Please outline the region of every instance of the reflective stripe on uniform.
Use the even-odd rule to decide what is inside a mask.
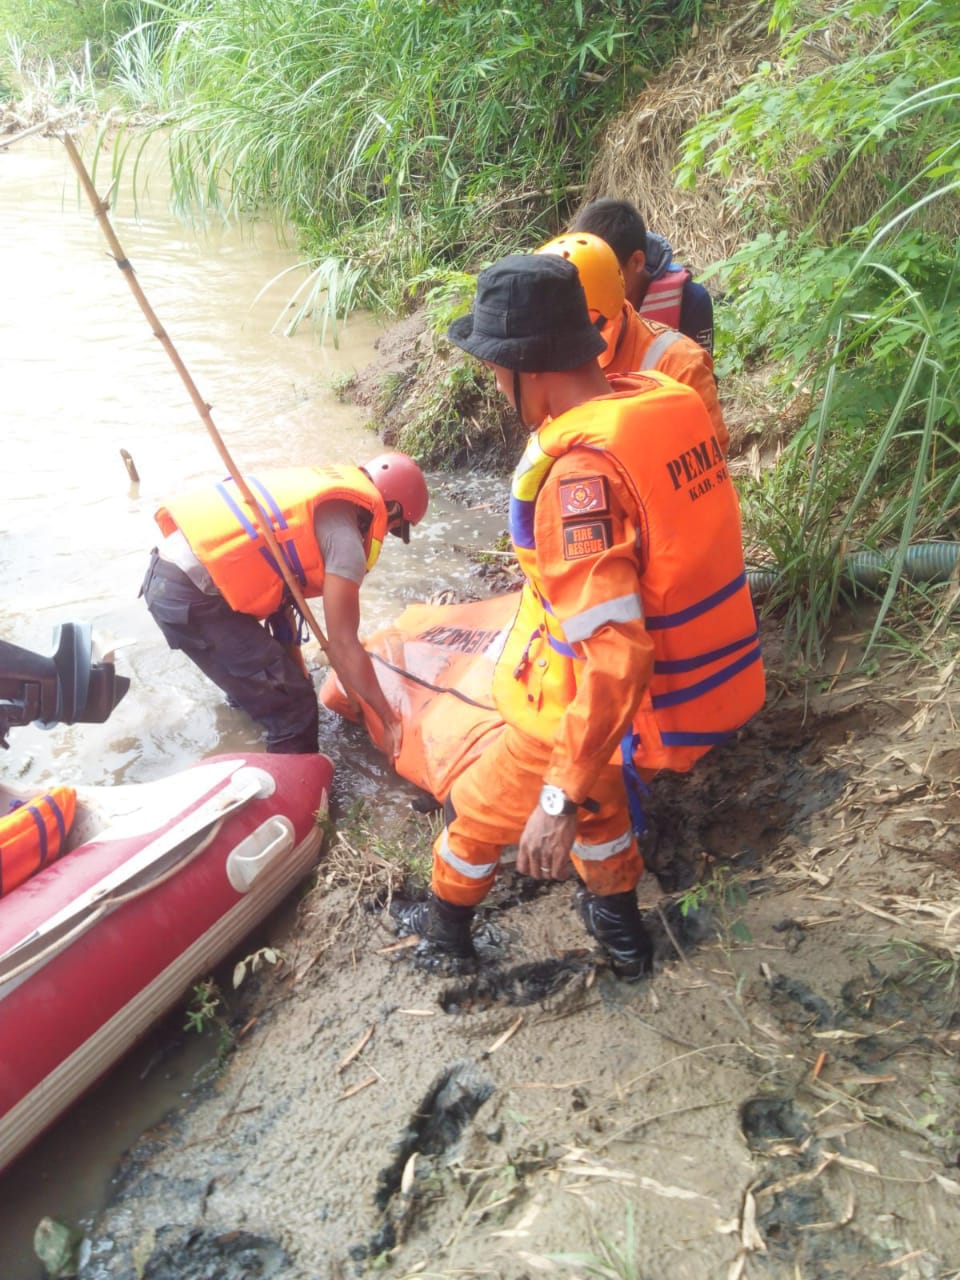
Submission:
[[[636,621],[643,618],[642,603],[636,594],[631,593],[591,607],[563,621],[563,631],[568,641],[577,642],[589,638],[604,626],[611,623]]]
[[[459,874],[473,880],[482,880],[495,874],[499,861],[485,864],[473,864],[457,856],[449,847],[446,828],[444,829],[436,852],[442,861]]]
[[[621,853],[629,847],[633,839],[633,833],[629,828],[626,832],[610,841],[599,844],[587,844],[576,840],[571,851],[584,862],[603,861]]]
[[[659,361],[668,348],[684,336],[678,331],[669,329],[658,335],[645,352],[639,370],[648,370],[656,368]]]

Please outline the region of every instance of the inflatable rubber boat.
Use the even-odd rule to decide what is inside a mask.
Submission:
[[[58,789],[28,797],[0,784],[0,814],[26,812],[42,848],[33,852],[38,868],[0,898],[0,1169],[4,1168],[90,1086],[165,1012],[185,998],[189,985],[229,953],[310,871],[324,837],[317,819],[325,813],[334,768],[327,756],[252,754],[214,756],[163,780],[139,784]]]
[[[410,604],[392,624],[364,638],[385,697],[404,725],[402,748],[394,767],[401,776],[443,801],[456,777],[504,727],[491,695],[493,671],[518,606],[519,591],[460,604]],[[334,673],[330,672],[320,688],[320,701],[331,710],[355,722],[365,721],[370,735],[379,747],[381,735],[378,720],[363,715],[361,707],[347,696]]]

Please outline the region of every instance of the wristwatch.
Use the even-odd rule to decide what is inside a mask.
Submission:
[[[539,800],[540,806],[547,815],[554,816],[569,815],[575,813],[578,807],[577,803],[567,797],[562,789],[554,785],[545,784],[542,788]]]

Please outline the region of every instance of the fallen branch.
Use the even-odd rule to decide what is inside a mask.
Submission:
[[[370,1024],[367,1030],[356,1045],[345,1056],[338,1065],[336,1069],[338,1074],[342,1073],[361,1053],[374,1034],[376,1024]]]

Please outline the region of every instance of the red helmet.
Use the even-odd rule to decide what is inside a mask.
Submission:
[[[387,505],[394,502],[400,505],[404,523],[400,534],[406,543],[409,539],[409,527],[420,522],[427,510],[429,497],[425,478],[418,464],[408,455],[397,451],[382,454],[363,465],[362,469],[369,477]]]

